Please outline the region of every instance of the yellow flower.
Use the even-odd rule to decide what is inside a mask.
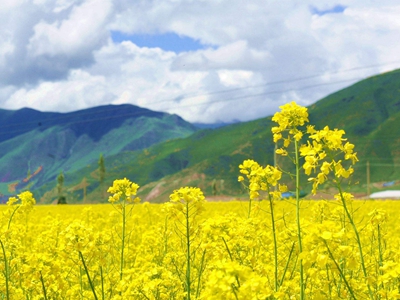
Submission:
[[[336,200],[344,200],[346,202],[351,202],[354,197],[351,193],[345,192],[341,193],[343,194],[337,194],[334,196]]]
[[[131,203],[136,203],[141,201],[138,197],[133,198],[136,194],[139,187],[139,185],[125,178],[124,179],[120,179],[114,180],[113,185],[106,191],[114,195],[110,196],[108,201],[111,203],[115,203],[120,201],[122,196],[123,198],[124,196],[123,201],[125,201]]]
[[[300,131],[297,131],[294,135],[294,137],[296,141],[300,141],[303,135],[304,134]]]
[[[279,191],[273,191],[269,193],[271,197],[272,200],[280,200],[281,198],[281,192]]]
[[[276,151],[276,155],[277,154],[284,156],[287,156],[288,154],[288,152],[284,149],[280,148],[282,149],[277,149]]]
[[[350,166],[347,170],[342,166],[341,161],[338,161],[334,166],[335,170],[335,174],[339,179],[339,177],[348,178],[354,171],[355,170],[351,167]]]
[[[10,197],[7,203],[7,205],[11,206],[19,200],[15,197]]]
[[[10,197],[7,203],[7,205],[11,206],[20,200],[21,202],[21,204],[19,205],[23,206],[30,207],[36,204],[36,200],[34,199],[33,194],[29,191],[25,191],[17,195],[18,198],[14,197]]]
[[[37,203],[36,202],[34,198],[32,193],[29,191],[25,191],[18,195],[18,196],[21,201],[21,205],[24,206],[32,206]]]
[[[321,235],[321,236],[324,240],[328,240],[332,239],[332,233],[328,231],[324,231]]]
[[[182,187],[179,189],[174,191],[170,196],[170,202],[173,203],[181,203],[185,204],[190,203],[194,203],[198,202],[200,203],[204,202],[205,198],[202,191],[199,188],[195,187]]]
[[[282,175],[282,172],[276,168],[271,166],[267,166],[264,168],[256,162],[252,160],[246,160],[239,166],[241,174],[246,174],[249,181],[249,186],[248,184],[250,199],[254,199],[259,197],[259,191],[263,190],[265,191],[269,189],[269,186],[276,186]],[[238,180],[243,181],[245,177],[239,176]]]
[[[304,163],[303,167],[305,171],[305,174],[310,175],[311,173],[311,171],[315,171],[315,169],[318,163],[318,159],[314,156],[306,156],[305,159],[306,162]]]
[[[307,125],[307,133],[310,134],[314,134],[316,131],[314,127],[314,125]]]
[[[288,187],[284,184],[283,185],[279,184],[278,187],[279,185],[279,190],[281,193],[286,192],[288,191]]]
[[[300,106],[294,102],[291,102],[279,107],[281,111],[276,113],[271,120],[278,123],[280,131],[281,132],[287,129],[295,128],[299,126],[303,126],[307,122],[309,122],[307,108]],[[279,133],[276,129],[274,133]]]
[[[367,215],[371,216],[370,221],[371,224],[377,226],[375,225],[380,225],[385,222],[386,222],[387,218],[387,215],[385,210],[381,209],[375,209]]]
[[[325,161],[324,161],[320,169],[323,174],[328,175],[331,169],[331,164]]]
[[[280,133],[275,133],[277,134],[273,134],[273,139],[274,143],[275,143],[281,139],[282,139],[282,134]]]

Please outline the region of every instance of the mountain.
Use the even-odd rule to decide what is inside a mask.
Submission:
[[[137,108],[128,106],[114,107],[107,108],[118,110],[101,115],[101,110],[106,108],[92,108],[100,114],[88,114],[91,110],[77,112],[72,122],[62,114],[39,118],[40,113],[35,112],[37,117],[29,119],[32,129],[14,123],[14,130],[21,134],[16,137],[5,139],[0,143],[0,191],[4,194],[30,187],[40,203],[52,203],[57,196],[56,177],[60,171],[64,171],[65,185],[63,193],[69,203],[94,203],[107,201],[106,189],[114,179],[126,177],[140,185],[140,197],[145,200],[156,202],[168,201],[168,196],[173,190],[182,186],[198,186],[208,195],[216,194],[234,197],[246,196],[246,192],[237,181],[238,165],[250,157],[262,164],[274,164],[274,145],[272,141],[271,127],[275,125],[271,120],[271,116],[248,122],[232,124],[212,129],[199,130],[176,116],[152,112],[145,116],[135,112]],[[400,70],[368,78],[319,100],[309,107],[310,122],[318,128],[328,127],[345,129],[347,138],[355,145],[360,159],[353,179],[354,191],[365,192],[368,164],[373,191],[392,181],[394,189],[399,180],[400,143]],[[97,160],[101,152],[105,156],[106,176],[104,184],[100,185]],[[276,163],[286,168],[291,166],[279,156]],[[95,126],[82,126],[92,118],[99,119]],[[304,177],[301,184],[305,191],[312,189]],[[8,120],[13,120],[11,112],[7,111]],[[0,128],[10,125],[9,121],[1,124]],[[61,122],[52,124],[55,118]],[[0,112],[0,121],[4,118]],[[290,181],[287,175],[284,180]]]
[[[228,123],[224,122],[208,123],[191,123],[195,126],[200,129],[215,129],[221,127],[238,123],[240,123],[240,121],[235,121]]]
[[[159,202],[167,201],[170,193],[177,188],[185,185],[201,187],[207,196],[213,194],[213,185],[217,194],[238,197],[246,194],[237,181],[238,165],[245,159],[252,158],[262,164],[274,164],[274,148],[271,131],[272,123],[271,116],[253,121],[231,125],[215,129],[207,129],[196,132],[188,137],[154,145],[143,151],[137,151],[108,158],[108,178],[126,177],[142,185],[141,194],[143,199]],[[397,181],[400,177],[400,171],[397,167],[400,159],[400,100],[399,96],[400,84],[400,71],[394,71],[366,79],[326,97],[309,107],[310,122],[320,129],[327,125],[333,128],[344,129],[349,140],[355,144],[360,159],[353,180],[354,192],[366,192],[367,162],[369,163],[372,189],[378,189],[386,182]],[[302,188],[307,191],[311,189],[310,184],[303,177]],[[285,167],[291,166],[282,159],[278,156],[278,164]],[[292,182],[286,175],[286,181]],[[94,170],[94,165],[87,170]]]
[[[7,196],[27,188],[35,190],[53,183],[60,172],[68,173],[79,172],[85,166],[92,163],[96,163],[102,153],[105,157],[128,151],[140,150],[155,144],[176,138],[185,137],[195,132],[197,128],[176,115],[157,112],[131,105],[108,105],[67,113],[48,113],[25,108],[16,111],[0,110],[0,124],[3,134],[0,134],[0,192]]]

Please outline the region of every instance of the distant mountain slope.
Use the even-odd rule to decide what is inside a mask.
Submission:
[[[240,123],[239,121],[236,121],[228,123],[223,122],[211,123],[210,124],[206,123],[191,123],[195,126],[200,129],[215,129],[217,128],[226,126],[231,125],[238,123]]]
[[[311,123],[321,124],[324,123],[328,124],[332,127],[337,127],[344,128],[349,135],[361,137],[368,135],[391,117],[400,111],[400,70],[390,72],[371,77],[330,95],[314,104],[309,109]]]
[[[39,112],[31,109],[23,109],[16,111],[0,111],[0,128],[10,128],[0,139],[0,193],[7,195],[14,191],[16,192],[27,187],[36,189],[49,182],[53,182],[60,172],[74,172],[91,163],[96,163],[100,155],[109,156],[123,152],[147,148],[154,144],[177,138],[185,137],[198,130],[193,125],[183,120],[179,116],[156,112],[131,105],[124,105],[114,106],[110,105],[64,114]],[[31,175],[39,168],[41,170],[33,176]]]
[[[56,126],[62,126],[67,127],[73,131],[76,136],[80,136],[84,134],[88,135],[92,140],[97,141],[105,134],[111,130],[120,126],[126,119],[142,117],[157,118],[161,118],[166,114],[131,105],[125,105],[112,105],[100,106],[68,113],[42,112],[28,108],[24,108],[16,111],[4,110],[0,110],[0,129],[2,129],[2,133],[0,136],[0,142],[7,140],[21,134],[37,129],[41,131]]]
[[[252,158],[263,164],[274,164],[274,145],[272,141],[271,128],[274,124],[269,117],[248,122],[235,124],[213,129],[196,130],[177,116],[165,116],[161,118],[138,118],[122,122],[113,128],[103,129],[101,137],[97,141],[94,134],[66,126],[38,129],[38,133],[28,132],[18,140],[9,140],[0,144],[1,155],[8,161],[12,161],[22,169],[30,165],[30,173],[19,177],[17,188],[33,185],[35,196],[43,203],[54,201],[56,194],[55,176],[59,170],[65,170],[65,193],[70,203],[91,202],[105,202],[107,198],[105,191],[114,179],[126,177],[141,185],[140,194],[143,199],[158,202],[168,201],[168,196],[174,189],[184,185],[201,187],[206,195],[216,194],[238,196],[246,194],[237,181],[238,165],[245,159]],[[353,183],[357,183],[356,190],[365,190],[367,160],[369,162],[371,182],[375,182],[374,187],[379,186],[378,182],[400,179],[400,151],[400,71],[395,71],[369,78],[328,96],[309,107],[310,120],[318,129],[327,126],[344,129],[349,140],[355,144],[360,160],[357,165]],[[13,189],[13,169],[9,165],[1,176],[0,191]],[[102,188],[99,184],[97,160],[100,153],[105,154],[106,172],[106,181]],[[37,162],[52,159],[54,163],[47,163],[47,168],[41,169]],[[309,183],[303,177],[301,189],[310,190]],[[33,159],[33,154],[27,154],[28,144],[40,159]],[[287,168],[288,164],[278,156],[278,164]],[[36,138],[37,149],[26,141]],[[182,138],[176,139],[166,137],[165,132],[169,127],[169,136]],[[71,146],[51,148],[63,144]],[[32,160],[17,159],[26,156]],[[4,166],[0,158],[0,170]],[[131,125],[136,129],[133,133]]]
[[[238,166],[244,159],[251,158],[263,164],[274,164],[274,149],[271,132],[271,117],[215,129],[202,130],[186,138],[155,145],[145,150],[128,153],[124,156],[112,156],[108,158],[109,170],[109,179],[126,176],[142,185],[142,196],[153,201],[166,201],[172,190],[182,185],[195,185],[200,187],[209,195],[213,193],[212,185],[216,185],[217,193],[235,196],[244,192],[237,181]],[[394,164],[400,164],[400,107],[399,102],[400,72],[396,71],[369,78],[320,100],[309,108],[310,120],[318,129],[328,125],[332,128],[345,129],[347,138],[356,144],[356,150],[359,154],[360,161],[357,165],[353,183],[359,182],[355,189],[364,190],[366,179],[366,162],[370,161],[371,182],[395,180],[400,174]],[[303,189],[310,190],[309,184],[303,179]],[[280,165],[284,164],[281,157],[277,159]]]
[[[240,191],[240,187],[235,179],[237,166],[244,158],[253,157],[264,163],[273,163],[269,154],[266,161],[265,150],[272,154],[273,146],[269,141],[271,136],[269,129],[271,120],[261,119],[255,121],[223,127],[214,130],[208,129],[199,131],[185,138],[172,140],[152,146],[144,150],[130,151],[105,157],[107,175],[106,186],[110,185],[114,179],[127,177],[143,186],[141,195],[151,191],[144,185],[159,182],[164,182],[163,187],[168,194],[172,189],[185,183],[193,185],[199,183],[207,193],[211,193],[211,186],[206,188],[214,178],[219,181],[225,180],[224,193],[234,194]],[[96,162],[92,164],[74,172],[69,172],[66,176],[66,182],[69,187],[79,185],[84,176],[89,184],[87,191],[89,201],[98,202],[100,193],[98,189],[99,185]],[[47,191],[54,190],[43,199],[44,204],[54,198],[55,188],[55,181],[37,191],[37,195],[45,195]],[[82,199],[82,189],[77,192],[71,193],[69,197]],[[158,201],[162,201],[157,193]],[[169,182],[169,178],[174,182]],[[103,196],[102,201],[106,200]]]

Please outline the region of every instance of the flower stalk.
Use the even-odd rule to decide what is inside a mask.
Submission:
[[[125,256],[126,231],[127,216],[132,212],[133,206],[128,210],[127,208],[129,204],[133,204],[141,202],[139,197],[134,197],[137,193],[139,185],[125,178],[123,179],[113,181],[113,186],[110,187],[107,192],[112,194],[108,200],[117,210],[121,214],[122,220],[121,248],[120,251],[120,279],[122,281],[125,262]]]

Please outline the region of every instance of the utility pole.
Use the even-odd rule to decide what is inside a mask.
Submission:
[[[366,163],[366,169],[367,185],[367,197],[369,197],[370,193],[370,164],[368,160]]]

